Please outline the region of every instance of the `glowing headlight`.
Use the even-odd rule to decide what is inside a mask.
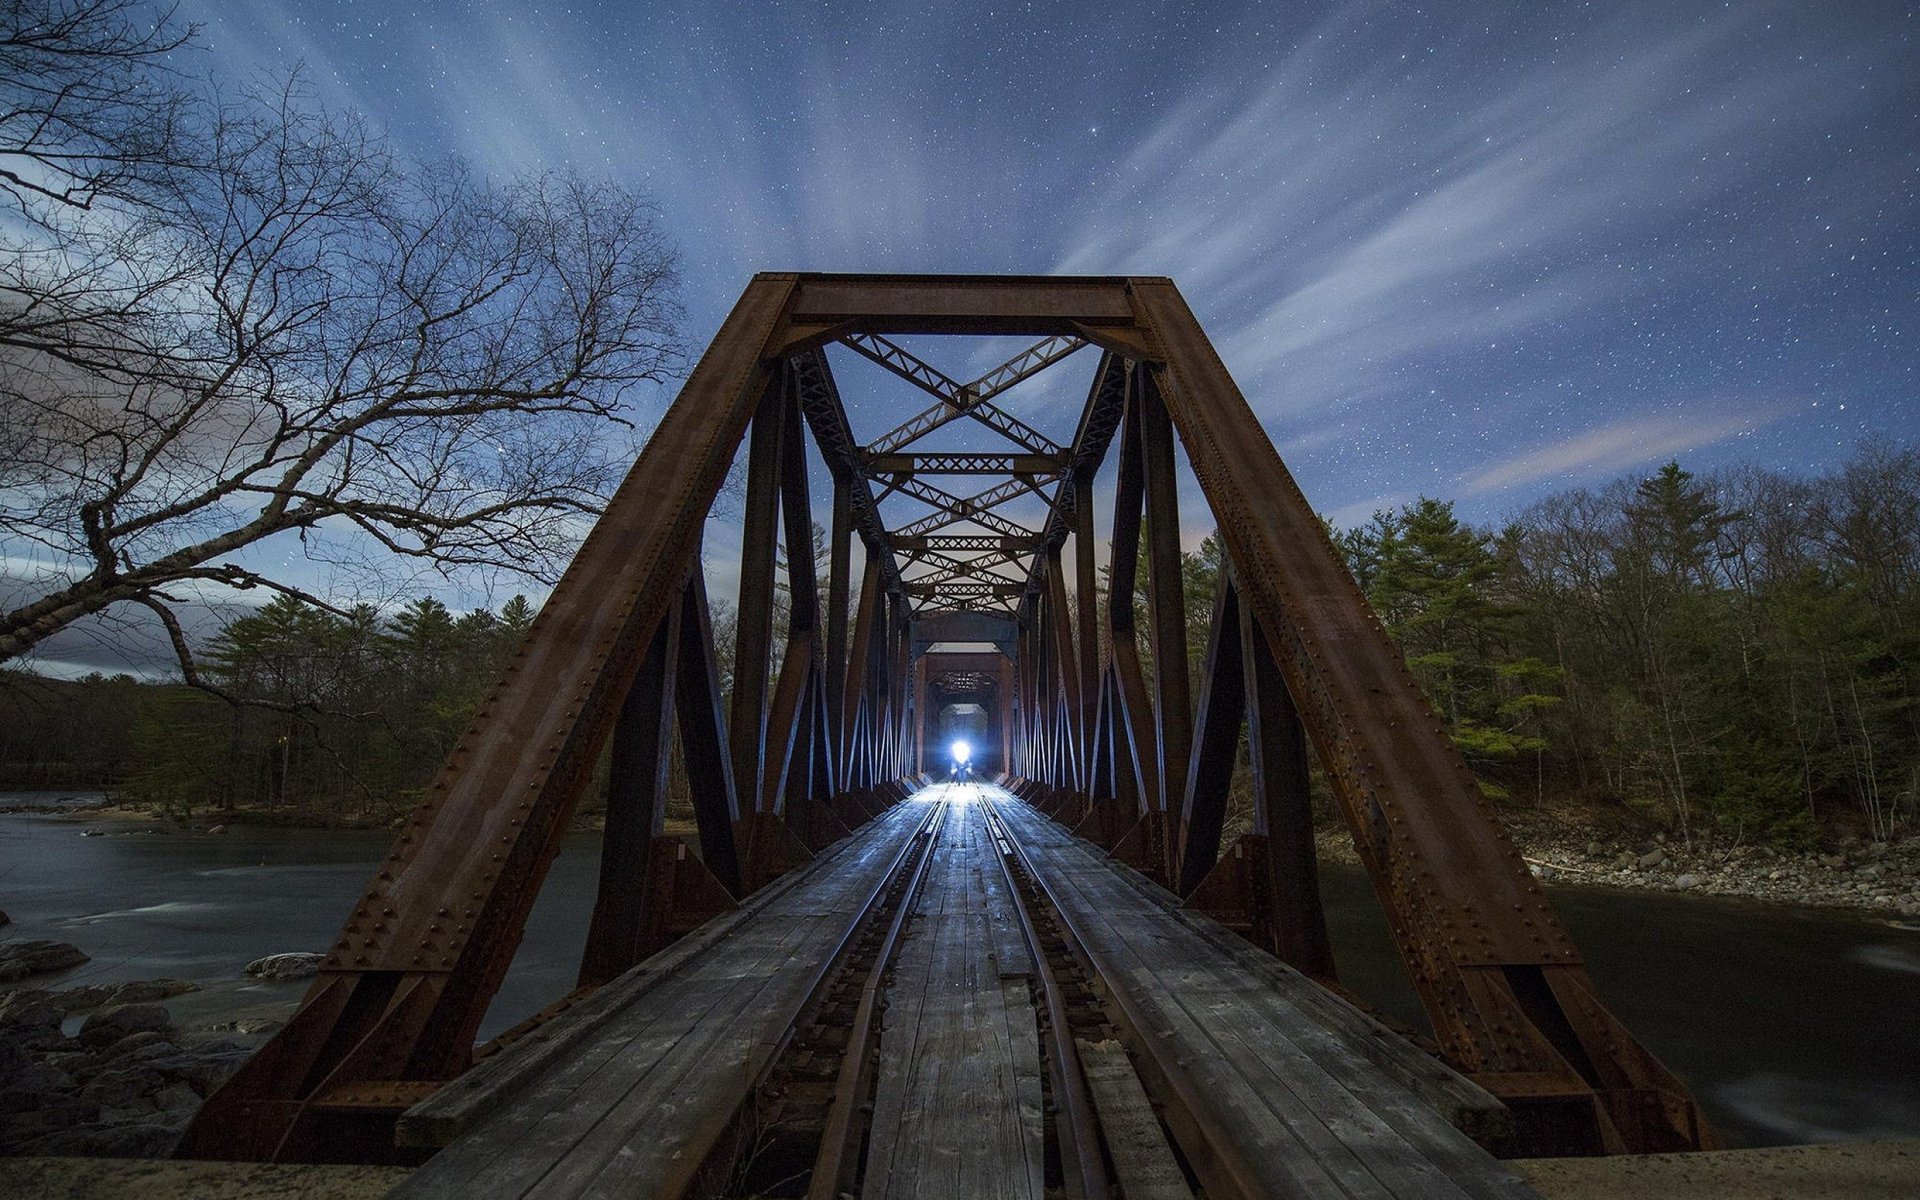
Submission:
[[[952,743],[950,750],[953,761],[959,764],[964,764],[970,761],[971,745],[966,740],[957,740]]]

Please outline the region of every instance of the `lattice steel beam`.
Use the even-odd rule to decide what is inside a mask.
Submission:
[[[1059,455],[1061,446],[990,402],[991,397],[1046,369],[1087,344],[1080,338],[1051,336],[968,384],[961,384],[898,345],[876,334],[854,334],[842,339],[844,345],[937,397],[941,401],[877,438],[868,449],[878,453],[897,451],[961,416],[972,417],[1036,454]]]

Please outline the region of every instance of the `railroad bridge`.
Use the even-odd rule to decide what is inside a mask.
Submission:
[[[182,1157],[422,1162],[401,1191],[417,1196],[1430,1196],[1530,1194],[1494,1155],[1687,1150],[1712,1138],[1688,1091],[1603,1007],[1576,949],[1181,295],[1166,278],[761,275],[745,290],[356,905],[297,1014],[205,1105],[181,1146]],[[574,810],[606,763],[604,859],[575,991],[482,1046],[475,1042]],[[1316,755],[1431,1026],[1391,1030],[1340,988],[1319,899],[1309,799]],[[1180,482],[1189,469],[1225,550],[1209,615],[1185,611]],[[693,817],[685,837],[668,833],[669,764],[677,743]],[[738,571],[731,637],[717,648],[709,574],[730,584]],[[834,363],[885,397],[846,403]],[[705,533],[724,493],[740,545]],[[1252,805],[1228,811],[1243,745]],[[1190,662],[1188,624],[1206,619],[1205,654]],[[822,546],[812,490],[832,486]]]

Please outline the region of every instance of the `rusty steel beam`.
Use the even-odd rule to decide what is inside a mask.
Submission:
[[[723,904],[810,856],[779,815],[798,808],[815,847],[844,829],[828,802],[895,799],[936,711],[915,629],[990,627],[962,614],[994,612],[993,640],[1012,649],[998,703],[1007,764],[1037,800],[1198,902],[1218,882],[1266,911],[1272,949],[1314,975],[1332,970],[1315,891],[1305,745],[1317,752],[1447,1059],[1511,1105],[1535,1148],[1658,1151],[1711,1144],[1712,1135],[1685,1088],[1602,1007],[1573,945],[1177,290],[1166,279],[779,275],[757,275],[726,321],[344,925],[300,1011],[204,1105],[180,1146],[182,1155],[239,1158],[385,1157],[395,1106],[460,1073],[593,765],[618,726],[608,849],[581,978],[590,984],[631,962],[661,929],[633,899],[654,870],[668,691],[687,760],[710,902]],[[1200,729],[1189,728],[1173,445],[1178,436],[1234,566],[1209,659]],[[736,668],[728,722],[697,551],[702,525],[751,426]],[[941,401],[868,448],[855,442],[824,350],[841,340]],[[1071,445],[1058,447],[992,405],[991,398],[1085,344],[1102,348]],[[959,384],[885,339],[899,333],[1015,335],[1045,339],[971,384]],[[1256,821],[1240,868],[1218,858],[1220,793],[1242,713],[1256,760]],[[826,613],[817,610],[802,419],[835,482]],[[904,454],[919,433],[964,415],[981,420],[1017,447],[999,454]],[[1091,482],[1119,431],[1108,604],[1098,607]],[[775,529],[783,517],[794,609],[780,671],[771,671]],[[1154,669],[1150,696],[1133,610],[1144,535]],[[935,514],[889,530],[878,504],[897,492],[933,506]],[[1003,475],[1005,481],[965,498],[926,481],[937,475]],[[996,511],[1027,494],[1047,503],[1038,529]],[[866,553],[858,602],[851,596],[853,539]],[[1023,582],[999,573],[1032,556]],[[986,532],[938,532],[971,521]]]
[[[1013,479],[964,498],[911,476],[901,482],[898,490],[937,508],[936,512],[900,527],[893,533],[910,537],[926,534],[965,521],[972,521],[1005,536],[1030,537],[1036,532],[994,511],[1000,504],[1029,493],[1029,485]]]
[[[1004,277],[847,276],[805,275],[788,318],[797,329],[793,340],[803,344],[818,338],[823,329],[849,332],[1008,335],[1088,334],[1085,330],[1134,325],[1136,318],[1122,279],[1090,277],[1010,280]]]
[[[865,471],[876,478],[901,473],[916,474],[968,474],[1054,476],[1064,472],[1069,456],[1063,452],[1058,454],[980,453],[870,453],[862,460]]]
[[[346,1153],[378,1156],[391,1147],[365,1146],[368,1115],[329,1098],[366,1081],[435,1081],[453,1078],[470,1064],[476,1031],[520,943],[526,917],[652,638],[692,568],[702,526],[755,409],[774,377],[767,349],[798,282],[795,276],[760,276],[749,285],[540,613],[345,922],[300,1010],[201,1107],[176,1151],[184,1157],[294,1160]]]
[[[909,581],[904,588],[909,597],[937,597],[945,599],[982,599],[1020,596],[1025,590],[1024,583],[1016,581],[995,584],[971,582],[920,583]]]
[[[855,334],[842,339],[842,344],[937,397],[940,403],[919,413],[874,440],[869,450],[879,453],[900,450],[961,416],[972,417],[1036,455],[1057,456],[1061,449],[1052,440],[989,402],[992,398],[1066,358],[1086,344],[1081,338],[1053,336],[1013,357],[970,383],[961,384],[886,338],[870,334]]]
[[[970,552],[1001,552],[1009,554],[1025,554],[1040,549],[1041,535],[1014,536],[1001,534],[993,535],[915,535],[894,534],[889,537],[890,544],[899,554],[910,555],[921,552],[951,553]]]
[[[861,450],[854,438],[825,355],[817,348],[791,355],[787,364],[802,412],[807,421],[815,443],[837,484],[846,484],[854,525],[870,557],[879,558],[883,583],[891,588],[899,583],[898,565],[887,550],[887,531],[860,465]]]
[[[1240,599],[1254,611],[1324,765],[1406,963],[1448,1058],[1493,1092],[1525,1107],[1524,1093],[1548,1078],[1561,1090],[1541,1102],[1542,1123],[1591,1121],[1591,1151],[1679,1149],[1711,1142],[1711,1134],[1683,1084],[1647,1053],[1595,998],[1582,958],[1395,648],[1181,296],[1168,280],[1134,279],[1129,293],[1140,319],[1166,355],[1155,379],[1242,583]]]

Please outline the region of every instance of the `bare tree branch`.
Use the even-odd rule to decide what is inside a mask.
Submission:
[[[7,191],[32,219],[0,233],[0,548],[27,547],[65,563],[67,578],[0,616],[0,661],[21,653],[77,619],[125,603],[160,613],[165,588],[189,581],[300,592],[225,560],[273,536],[333,530],[446,573],[499,568],[551,579],[632,461],[624,411],[636,386],[667,381],[682,368],[675,258],[648,203],[615,186],[552,175],[496,186],[457,163],[403,165],[354,117],[317,108],[295,79],[277,90],[194,94],[159,74],[154,59],[189,35],[165,16],[153,25],[132,0],[21,0],[0,19],[0,106],[40,118],[0,119],[0,169],[45,185]],[[133,123],[130,105],[163,96],[158,125]]]

